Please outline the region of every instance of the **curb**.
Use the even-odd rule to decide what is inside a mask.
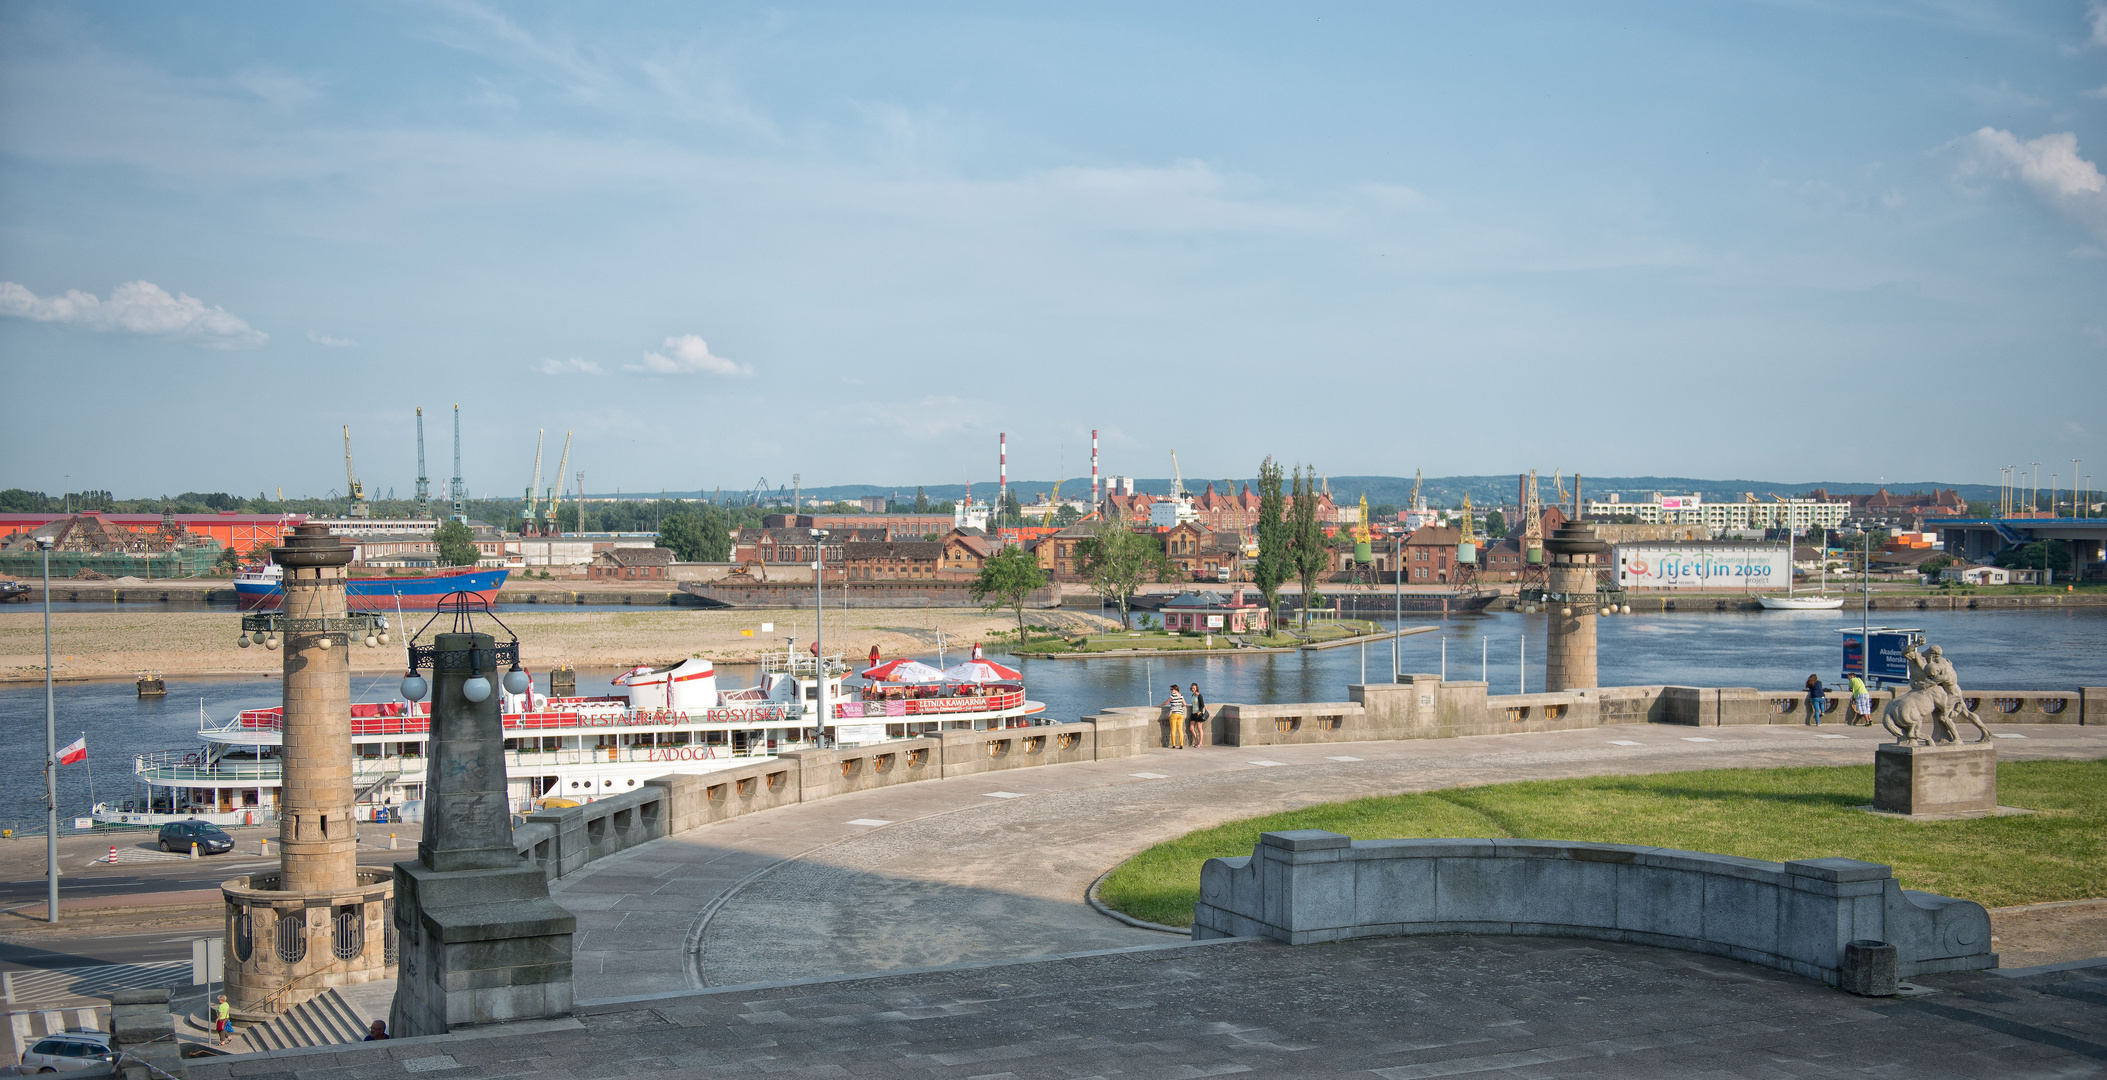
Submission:
[[[1170,926],[1138,919],[1110,908],[1101,901],[1099,895],[1100,887],[1116,868],[1116,866],[1097,877],[1086,891],[1086,900],[1091,907],[1100,913],[1122,923],[1141,929],[1190,937],[1190,929]]]

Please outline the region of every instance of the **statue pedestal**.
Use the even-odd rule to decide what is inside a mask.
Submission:
[[[1987,744],[1915,746],[1888,744],[1877,747],[1875,766],[1874,811],[1911,815],[1974,813],[1997,812],[1996,749]]]

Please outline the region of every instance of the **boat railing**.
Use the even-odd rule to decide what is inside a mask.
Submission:
[[[839,702],[834,705],[834,718],[839,719],[881,718],[1004,711],[1022,706],[1026,700],[1022,689],[987,695],[933,698],[914,698]]]
[[[740,749],[724,743],[689,742],[676,744],[573,748],[557,750],[505,750],[508,771],[594,764],[654,764],[687,761],[740,759],[771,756],[776,752],[759,740]],[[231,787],[273,783],[282,780],[282,763],[275,759],[223,758],[212,762],[202,750],[174,750],[135,755],[135,772],[141,780],[166,786]],[[391,777],[423,777],[429,759],[419,754],[353,757],[353,782],[356,787],[385,780]]]
[[[613,709],[589,711],[553,710],[505,714],[502,727],[509,732],[547,731],[551,730],[650,729],[676,725],[782,723],[796,720],[802,710],[793,702],[758,701],[698,710],[645,710]],[[391,736],[423,736],[429,732],[430,718],[425,714],[406,711],[400,714],[354,715],[350,724],[353,738],[383,738]],[[203,738],[228,738],[240,734],[282,730],[282,711],[274,708],[245,712],[222,726],[201,728]]]

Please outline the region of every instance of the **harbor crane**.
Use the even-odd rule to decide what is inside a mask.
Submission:
[[[557,484],[548,490],[549,502],[543,513],[540,532],[546,536],[560,536],[560,522],[558,518],[558,511],[562,500],[563,480],[568,463],[568,457],[571,446],[572,432],[567,431],[564,445],[555,477]]]
[[[449,486],[449,500],[451,504],[451,520],[465,523],[467,519],[465,512],[465,486],[461,477],[460,452],[459,405],[454,403],[454,414],[453,473]]]
[[[344,425],[343,432],[347,478],[347,489],[351,505],[347,515],[356,518],[363,518],[369,516],[369,510],[362,484],[356,479],[353,464],[351,444],[348,425]]]
[[[534,532],[538,493],[541,481],[542,458],[545,429],[537,429],[537,442],[532,481],[525,491],[525,506],[520,527],[520,535],[525,536],[530,535]]]
[[[420,519],[430,519],[430,485],[426,474],[423,411],[421,407],[417,407],[416,414],[418,469],[415,488],[416,516]]]

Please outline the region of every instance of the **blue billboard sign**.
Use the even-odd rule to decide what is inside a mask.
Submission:
[[[1871,680],[1905,682],[1911,677],[1905,652],[1922,637],[1919,631],[1907,629],[1872,628],[1867,631],[1852,629],[1843,630],[1843,673],[1860,675]]]

